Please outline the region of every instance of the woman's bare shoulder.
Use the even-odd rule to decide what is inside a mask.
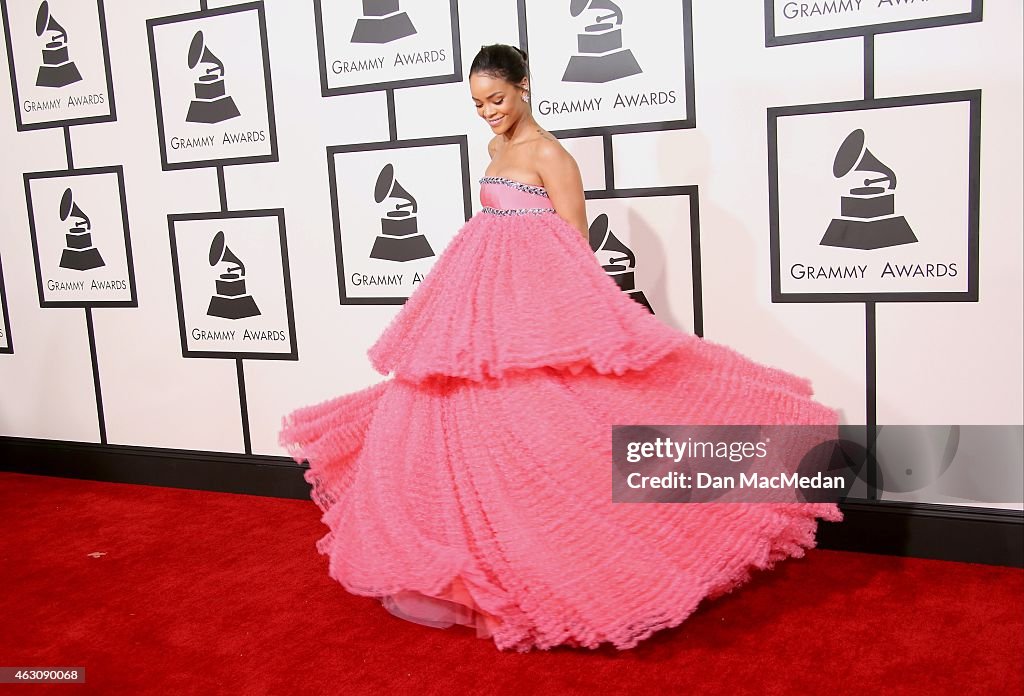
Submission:
[[[571,160],[575,161],[572,156],[557,138],[545,130],[541,129],[537,136],[531,140],[530,145],[531,159],[545,164],[564,164]]]
[[[542,177],[546,176],[572,176],[578,173],[578,166],[575,159],[557,139],[547,133],[548,137],[540,137],[535,141],[533,149],[533,159]]]
[[[532,138],[530,142],[534,150],[535,154],[564,152],[568,154],[558,139],[548,131],[539,127],[536,137]]]

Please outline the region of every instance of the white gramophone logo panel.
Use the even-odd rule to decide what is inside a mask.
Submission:
[[[776,37],[831,31],[945,17],[971,12],[973,3],[978,0],[944,0],[940,2],[909,2],[905,0],[835,0],[831,2],[824,0],[811,1],[773,0],[772,5],[775,33]]]
[[[168,165],[250,157],[272,156],[274,136],[268,104],[268,83],[264,68],[265,40],[261,32],[259,12],[254,8],[214,15],[166,20],[151,20],[154,62],[165,160]]]
[[[542,2],[538,0],[521,0],[524,6],[531,66],[534,113],[553,130],[684,120],[688,117],[686,103],[686,33],[684,25],[684,3],[680,0],[661,0],[657,2],[638,2],[634,0],[575,0],[571,2]]]
[[[127,303],[134,300],[119,177],[113,172],[76,175],[52,176],[27,175],[29,189],[31,224],[41,287],[41,302],[86,304]]]
[[[366,0],[346,2],[321,1],[319,5],[322,26],[318,28],[323,45],[323,67],[327,91],[357,91],[358,86],[453,76],[459,61],[454,3],[450,0]]]
[[[970,103],[956,102],[783,116],[778,119],[778,221],[780,289],[784,293],[968,292],[970,157]]]
[[[5,2],[3,6],[14,65],[12,72],[16,86],[19,122],[28,125],[107,116],[111,115],[111,99],[108,93],[108,68],[104,55],[103,38],[98,3],[74,2],[67,0],[44,0],[40,2]]]
[[[458,143],[384,149],[336,151],[333,155],[338,216],[336,225],[340,233],[343,273],[341,280],[344,297],[351,298],[407,298],[424,278],[438,255],[466,222],[464,180],[461,161],[462,153]]]
[[[666,193],[662,195],[644,195],[587,200],[589,226],[588,240],[598,262],[627,296],[655,314],[689,318],[693,316],[693,287],[690,219],[692,202],[690,196],[679,193]],[[686,306],[669,306],[670,298],[692,298]]]
[[[171,216],[173,252],[179,289],[181,318],[183,326],[183,350],[184,354],[225,353],[233,355],[260,354],[290,354],[295,350],[291,326],[290,291],[282,248],[282,233],[278,216],[268,215],[237,217],[226,214],[215,218],[202,218],[197,215]]]

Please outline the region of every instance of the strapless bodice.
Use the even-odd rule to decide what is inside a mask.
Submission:
[[[503,177],[485,176],[480,179],[480,198],[484,213],[504,215],[556,213],[545,189],[540,186],[526,184]]]

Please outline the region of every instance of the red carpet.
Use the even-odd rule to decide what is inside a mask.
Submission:
[[[374,599],[350,595],[326,576],[326,559],[315,552],[314,543],[324,531],[312,502],[0,473],[0,507],[4,512],[0,551],[1,613],[0,666],[85,666],[87,684],[0,686],[1,693],[204,694],[488,694],[492,693],[893,694],[1018,694],[1024,692],[1024,570],[814,549],[759,575],[737,593],[704,604],[689,620],[630,651],[562,649],[524,654],[503,653],[462,627],[441,631],[392,618]]]

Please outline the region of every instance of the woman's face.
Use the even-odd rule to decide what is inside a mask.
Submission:
[[[469,79],[471,94],[478,113],[489,125],[495,134],[501,134],[513,127],[528,107],[522,98],[522,87],[495,76],[482,73],[473,73]]]

